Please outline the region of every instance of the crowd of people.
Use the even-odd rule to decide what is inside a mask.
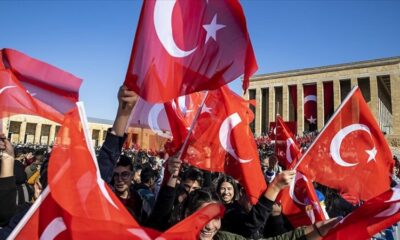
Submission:
[[[178,223],[197,210],[211,203],[221,203],[225,208],[224,217],[211,220],[201,229],[199,239],[320,239],[343,217],[362,204],[342,196],[332,189],[316,184],[316,188],[330,218],[329,220],[318,222],[312,225],[294,228],[282,213],[282,206],[275,201],[280,191],[289,186],[295,175],[294,170],[285,170],[279,166],[274,150],[273,142],[267,137],[256,138],[260,157],[260,167],[264,173],[268,188],[260,197],[257,204],[252,206],[249,202],[242,186],[233,178],[222,173],[204,171],[187,165],[175,155],[171,156],[165,152],[150,152],[133,148],[123,149],[126,125],[136,97],[131,91],[121,88],[118,96],[119,102],[118,113],[113,126],[108,132],[104,144],[96,153],[102,178],[111,186],[114,192],[136,221],[143,226],[163,231]],[[20,145],[12,146],[5,136],[1,135],[0,147],[1,157],[0,188],[0,239],[5,239],[23,216],[47,184],[47,167],[52,148]],[[316,136],[316,133],[308,133],[304,136],[295,138],[302,147],[307,148]],[[396,161],[397,175],[400,164]]]

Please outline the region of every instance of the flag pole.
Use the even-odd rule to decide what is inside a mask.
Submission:
[[[277,126],[278,128],[277,122],[277,118],[279,115],[279,102],[277,102],[277,113],[275,115],[275,121],[274,136],[275,136],[274,143],[274,150],[276,156],[277,154]]]
[[[19,222],[7,238],[7,240],[11,240],[16,238],[16,236],[20,233],[23,228],[32,217],[36,211],[44,201],[49,194],[50,192],[49,186],[48,185],[34,202],[32,206],[30,207],[28,211]],[[40,236],[35,236],[37,237],[39,238]],[[32,237],[36,237],[34,236],[32,236]]]
[[[181,148],[179,151],[179,153],[178,158],[181,159],[183,152],[187,145],[190,137],[193,131],[194,126],[197,121],[200,114],[204,105],[209,93],[209,91],[206,91],[201,103],[200,107],[199,107],[193,120],[190,127],[189,131]]]

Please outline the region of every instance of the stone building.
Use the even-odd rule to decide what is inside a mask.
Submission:
[[[321,130],[330,117],[325,114],[324,109],[325,105],[324,96],[326,94],[324,86],[330,84],[333,88],[333,108],[336,109],[355,85],[359,86],[363,94],[379,124],[381,130],[389,136],[398,138],[400,135],[400,57],[387,58],[342,64],[294,70],[265,74],[255,75],[250,80],[249,90],[244,98],[251,99],[255,99],[257,103],[253,110],[255,113],[255,120],[252,125],[252,129],[257,137],[268,132],[269,123],[275,121],[275,117],[278,112],[285,121],[293,121],[297,122],[297,133],[301,134],[305,131],[309,130],[309,125],[304,119],[304,94],[303,87],[309,85],[316,85],[317,109],[317,129]],[[297,106],[293,106],[293,101],[289,92],[293,90],[297,91]]]
[[[0,125],[0,131],[4,132],[13,144],[21,143],[23,144],[27,143],[47,145],[53,144],[55,137],[61,126],[54,122],[40,117],[29,115],[17,115],[3,119]],[[129,131],[126,146],[132,146],[134,143],[144,149],[149,149],[158,150],[162,149],[166,139],[154,134],[150,129],[130,128]],[[105,140],[107,129],[112,127],[113,121],[96,118],[88,118],[89,128],[91,134],[91,138],[95,147],[101,146]]]

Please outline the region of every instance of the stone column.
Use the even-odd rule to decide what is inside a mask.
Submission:
[[[336,110],[339,106],[341,102],[341,98],[340,85],[340,81],[341,80],[337,79],[333,81],[333,88],[334,94],[333,92],[334,100],[334,111],[336,111]]]
[[[27,122],[25,121],[24,120],[21,124],[20,129],[19,138],[19,142],[20,142],[24,143],[26,131]]]
[[[301,135],[303,134],[304,128],[304,99],[303,95],[304,95],[303,89],[303,85],[301,84],[297,84],[297,133]]]
[[[268,87],[269,91],[269,104],[268,108],[269,114],[269,122],[275,122],[275,88],[272,86],[270,86]]]
[[[352,77],[351,78],[351,88],[352,88],[357,85],[358,85],[358,78],[354,76]]]
[[[261,134],[262,108],[262,94],[261,89],[262,88],[258,87],[256,89],[256,95],[255,97],[256,101],[256,105],[255,122],[255,134],[256,136],[260,136]]]
[[[324,102],[323,87],[323,83],[322,81],[318,81],[316,85],[317,93],[317,128],[319,132],[322,129],[324,125]]]
[[[379,123],[378,108],[378,100],[379,102],[378,93],[378,85],[377,76],[373,75],[372,74],[369,78],[370,82],[370,89],[371,99],[370,104],[369,106],[373,113],[378,123]],[[395,87],[394,85],[393,87]]]
[[[99,138],[98,142],[99,146],[103,146],[102,145],[104,141],[103,140],[103,135],[104,131],[105,130],[101,129],[99,134]],[[131,132],[130,134],[132,134]]]
[[[34,142],[35,144],[39,144],[41,140],[41,131],[42,125],[41,123],[37,123],[36,128]]]
[[[49,139],[49,144],[53,144],[56,136],[55,137],[55,133],[56,125],[54,124],[52,124],[50,128]]]
[[[288,86],[287,84],[283,84],[282,89],[282,115],[284,121],[288,121],[289,119],[289,93]]]
[[[392,118],[392,133],[393,135],[397,135],[397,137],[400,137],[400,87],[399,89],[400,83],[400,72],[398,72],[395,74],[390,75],[391,92],[391,96],[392,112],[393,113]]]

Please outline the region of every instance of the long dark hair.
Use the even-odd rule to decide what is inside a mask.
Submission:
[[[239,197],[239,189],[236,182],[231,176],[225,176],[227,175],[223,176],[218,180],[218,181],[216,190],[219,196],[219,190],[220,188],[223,183],[226,182],[230,183],[233,187],[234,192],[233,201],[237,201]]]
[[[193,213],[199,209],[204,203],[210,203],[214,202],[215,203],[219,203],[221,202],[217,194],[213,193],[213,192],[202,189],[192,191],[189,195],[187,202],[185,215],[187,216]]]

